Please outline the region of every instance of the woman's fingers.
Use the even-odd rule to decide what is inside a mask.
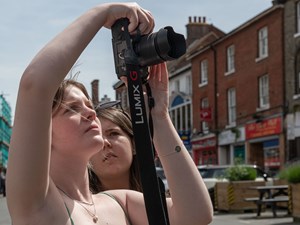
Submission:
[[[154,27],[154,19],[150,11],[146,10],[141,7],[136,3],[119,3],[118,2],[117,7],[115,3],[108,6],[113,6],[114,4],[114,7],[110,7],[110,12],[108,12],[109,18],[108,16],[107,20],[105,24],[105,27],[110,28],[116,21],[117,20],[123,18],[128,18],[129,20],[128,30],[130,33],[134,33],[138,28],[142,34],[148,34],[152,32]]]

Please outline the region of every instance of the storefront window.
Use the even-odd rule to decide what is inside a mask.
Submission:
[[[244,146],[235,146],[234,149],[234,161],[235,163],[244,164],[245,162],[245,150]]]
[[[274,139],[272,140],[266,141],[263,143],[264,153],[264,166],[266,170],[276,173],[279,170],[280,166],[280,160],[279,149],[278,145],[279,143],[278,139]]]

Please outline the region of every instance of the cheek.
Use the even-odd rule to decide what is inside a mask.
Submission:
[[[78,130],[78,124],[77,124],[74,122],[67,122],[63,120],[55,119],[53,119],[52,122],[52,142],[74,142],[74,139],[78,139],[78,133],[74,132],[74,131]]]
[[[133,157],[133,147],[130,141],[126,140],[126,141],[120,144],[120,148],[121,148],[123,149],[119,151],[122,152],[123,158],[127,161],[131,162]]]

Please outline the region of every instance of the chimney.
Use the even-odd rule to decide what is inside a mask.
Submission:
[[[286,2],[286,0],[274,0],[272,1],[273,7],[274,5],[285,4]]]
[[[188,46],[194,42],[196,40],[201,38],[210,32],[211,28],[210,30],[211,25],[207,24],[206,21],[206,17],[196,16],[189,16],[189,22],[186,26],[187,31],[187,35],[186,42],[187,46]]]
[[[91,93],[92,101],[93,105],[95,106],[99,104],[99,80],[94,80],[91,82],[92,90],[92,95]]]

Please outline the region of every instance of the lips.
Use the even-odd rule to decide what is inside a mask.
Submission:
[[[99,126],[95,124],[92,124],[91,127],[90,125],[86,131],[87,132],[91,130],[98,130],[99,132]]]
[[[117,156],[111,152],[109,152],[105,154],[103,159],[103,163],[104,162],[110,159],[111,158],[116,158]]]

